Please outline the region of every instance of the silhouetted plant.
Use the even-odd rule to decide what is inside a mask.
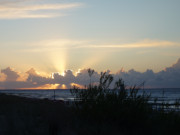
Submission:
[[[176,99],[174,103],[176,109],[179,109],[180,103],[180,99]]]
[[[122,119],[126,119],[126,122],[132,118],[137,120],[137,119],[141,117],[145,117],[146,113],[152,109],[148,103],[150,96],[144,92],[142,93],[144,94],[138,94],[138,90],[140,89],[135,86],[131,87],[128,89],[126,89],[125,85],[122,79],[117,80],[115,83],[114,89],[110,89],[110,86],[113,80],[113,76],[105,72],[101,74],[99,82],[99,85],[88,85],[91,86],[86,88],[88,89],[80,89],[74,86],[74,87],[75,88],[71,89],[71,93],[75,96],[75,100],[74,101],[76,109],[80,111],[81,115],[85,115],[87,117],[92,117],[98,119],[115,119],[120,122],[120,123],[125,120]]]
[[[156,98],[158,97],[154,98],[154,103],[156,111],[158,108],[157,109],[157,104],[158,98]]]
[[[93,75],[94,71],[94,70],[89,68],[88,71],[88,72],[90,79],[90,86],[91,84],[91,76]]]
[[[93,134],[100,134],[95,131],[106,130],[100,125],[105,125],[108,127],[111,125],[123,131],[122,134],[130,135],[132,134],[145,135],[143,134],[152,135],[166,135],[171,133],[176,134],[178,133],[179,129],[177,125],[180,124],[180,119],[179,115],[176,115],[173,111],[169,111],[169,103],[165,103],[163,97],[164,99],[164,93],[163,91],[162,101],[159,107],[156,106],[156,110],[153,110],[152,105],[157,105],[158,98],[154,99],[154,104],[149,103],[152,94],[147,94],[143,89],[143,93],[139,93],[140,87],[134,86],[130,87],[126,87],[122,78],[116,81],[113,90],[112,88],[113,76],[105,72],[101,74],[98,86],[91,84],[85,89],[80,89],[74,86],[71,90],[71,92],[74,96],[74,107],[75,111],[79,117],[83,122],[87,124],[86,126],[93,129]],[[177,108],[179,103],[177,99]],[[109,130],[113,132],[113,129]]]

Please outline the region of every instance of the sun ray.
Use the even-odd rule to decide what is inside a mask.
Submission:
[[[65,49],[61,49],[61,50],[57,52],[53,52],[53,54],[51,51],[50,56],[52,63],[53,66],[57,73],[58,72],[62,73],[62,75],[63,75],[66,68],[67,54],[66,50]]]

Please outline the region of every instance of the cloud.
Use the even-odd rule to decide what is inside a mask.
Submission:
[[[72,48],[70,49],[76,48],[81,45],[85,45],[88,44],[89,41],[81,40],[64,39],[63,39],[59,38],[60,39],[54,39],[46,40],[38,41],[30,43],[26,43],[26,44],[28,47],[29,48],[21,51],[30,52],[36,52],[34,53],[38,52],[36,53],[41,52],[48,52],[52,51],[53,52],[58,49],[68,49]]]
[[[16,80],[20,77],[18,73],[18,72],[15,71],[8,67],[8,68],[1,70],[2,73],[6,75],[6,80],[0,82],[0,88],[7,89],[17,89],[24,88],[28,89],[31,88],[35,89],[39,88],[50,88],[48,89],[54,88],[68,88],[72,87],[72,84],[79,86],[79,87],[87,85],[90,83],[90,78],[87,69],[83,69],[78,71],[75,76],[71,70],[67,70],[64,72],[64,76],[58,73],[52,73],[52,77],[44,77],[37,73],[37,71],[33,68],[27,71],[28,77],[23,81],[18,81]],[[179,88],[180,86],[180,58],[176,63],[169,67],[168,67],[161,71],[156,73],[149,69],[145,72],[139,72],[132,69],[126,72],[122,69],[118,72],[116,74],[112,74],[114,78],[114,82],[120,78],[122,78],[127,86],[139,85],[145,82],[145,87],[150,88]],[[94,84],[98,84],[100,76],[100,73],[96,72],[95,71],[91,78],[91,82]],[[111,73],[109,69],[106,73]]]
[[[176,63],[172,65],[172,68],[176,69],[180,69],[180,57]]]
[[[39,86],[44,85],[50,83],[51,83],[51,79],[49,78],[44,77],[38,74],[35,70],[36,69],[31,68],[30,70],[26,72],[28,74],[28,78],[27,78],[26,82],[31,82],[31,83]]]
[[[81,6],[83,5],[79,3],[75,3],[59,4],[60,3],[52,4],[40,4],[37,2],[30,2],[33,0],[28,1],[28,0],[8,1],[2,0],[4,1],[0,1],[0,19],[12,19],[29,18],[50,18],[60,16],[65,16],[66,14],[59,13],[58,11],[60,10],[71,9],[76,8]],[[42,12],[45,11],[47,12]],[[37,4],[34,4],[35,3]]]
[[[0,88],[7,89],[29,89],[31,88],[36,89],[41,88],[45,89],[58,88],[71,88],[72,86],[72,84],[80,87],[89,84],[90,80],[87,69],[80,70],[80,72],[75,76],[71,70],[66,70],[64,76],[63,76],[58,73],[54,73],[53,72],[52,77],[44,77],[38,74],[36,70],[32,68],[26,72],[28,75],[27,79],[24,81],[17,81],[16,71],[12,72],[12,70],[9,71],[10,68],[8,68],[1,71],[8,71],[8,73],[11,72],[11,74],[7,77],[12,77],[10,82],[8,78],[4,82],[0,82]],[[99,74],[96,72],[95,72],[91,79],[92,79],[92,83],[96,83],[99,79]]]
[[[116,45],[110,44],[105,44],[107,45],[99,44],[93,44],[91,43],[96,41],[86,40],[81,40],[63,39],[49,39],[51,40],[38,41],[26,44],[29,47],[21,51],[32,52],[47,52],[54,51],[58,49],[84,49],[82,48],[89,49],[104,49],[102,48],[109,49],[121,49],[142,48],[150,48],[165,47],[180,46],[180,43],[177,42],[152,40],[148,39],[137,42],[132,43],[120,44],[114,44]]]
[[[179,59],[176,64],[175,64],[170,67],[164,68],[166,69],[159,72],[155,73],[151,70],[147,70],[147,71],[143,73],[135,71],[136,70],[130,70],[127,72],[121,72],[121,71],[116,74],[115,73],[115,78],[119,77],[123,78],[123,79],[127,84],[128,85],[138,85],[143,83],[144,81],[146,87],[155,88],[179,88],[180,86],[180,59]]]
[[[0,4],[3,5],[14,4],[22,2],[31,1],[35,1],[33,0],[0,0]]]
[[[20,76],[19,77],[18,72],[15,71],[9,67],[0,71],[2,72],[0,73],[4,73],[6,76],[6,80],[4,81],[16,81]]]
[[[22,77],[26,76],[27,75],[21,76],[19,74],[19,73],[13,70],[9,67],[8,68],[1,70],[1,74],[2,73],[6,75],[6,79],[5,80],[0,82],[0,88],[3,89],[23,89],[36,88],[40,87],[38,88],[44,88],[40,86],[42,86],[49,85],[47,84],[52,84],[52,82],[50,78],[47,78],[40,75],[32,68],[25,73],[29,75],[27,77],[26,79],[22,78],[19,77]]]
[[[33,68],[32,68],[26,72],[28,74],[34,76],[39,76],[35,69]]]
[[[82,69],[84,70],[80,70],[76,77],[76,79],[75,83],[82,85],[89,85],[90,81],[90,78],[88,73],[88,69]],[[95,71],[93,75],[92,77],[91,75],[91,82],[95,84],[99,81],[100,75],[101,74],[97,74],[99,73]]]
[[[180,45],[179,43],[168,41],[158,41],[148,40],[144,40],[142,41],[133,43],[121,44],[112,45],[114,44],[101,45],[103,44],[95,45],[90,45],[82,46],[84,45],[78,46],[76,47],[79,48],[143,48],[158,47],[162,47],[175,46]]]
[[[6,75],[4,73],[0,73],[0,82],[7,80],[6,79]]]
[[[57,38],[55,39],[44,40],[40,41],[36,41],[28,43],[19,43],[24,45],[25,44],[26,48],[23,48],[19,51],[24,52],[30,52],[34,53],[45,52],[54,52],[58,50],[63,50],[63,51],[67,50],[78,49],[116,49],[120,49],[145,48],[155,48],[160,47],[158,48],[169,47],[180,47],[180,43],[177,42],[152,40],[143,40],[138,42],[122,44],[114,44],[116,45],[110,44],[105,44],[107,45],[99,44],[95,44],[96,41],[90,40],[78,40]],[[148,51],[140,52],[141,53],[146,53],[151,51],[153,50],[146,50]],[[101,55],[105,56],[108,53],[104,54],[101,50]],[[93,42],[95,43],[92,43]],[[99,51],[98,52],[99,54]]]

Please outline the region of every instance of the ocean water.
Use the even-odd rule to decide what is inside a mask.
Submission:
[[[12,95],[15,95],[25,97],[32,98],[43,99],[48,98],[46,99],[54,100],[54,94],[56,100],[71,101],[73,100],[73,96],[71,95],[70,90],[67,90],[60,89],[56,90],[0,90],[0,93],[4,93]],[[159,101],[159,103],[163,102],[174,103],[176,99],[180,99],[180,88],[168,88],[164,89],[151,89],[139,90],[139,94],[142,94],[144,90],[147,94],[151,94],[151,97],[150,102],[154,102],[155,97],[156,98],[158,99],[157,104]]]
[[[46,90],[42,89],[44,90],[0,90],[0,93],[4,93],[6,94],[19,96],[23,97],[32,98],[43,99],[58,100],[69,101],[74,99],[70,92],[70,90],[59,89],[55,90]]]
[[[180,99],[180,88],[160,88],[158,89],[146,89],[144,90],[147,94],[150,94],[151,96],[151,97],[150,101],[153,102],[154,102],[154,99],[157,98],[157,100],[158,98],[157,103],[161,103],[163,102],[172,104],[178,99]],[[143,92],[143,90],[141,90],[138,92],[141,93]]]

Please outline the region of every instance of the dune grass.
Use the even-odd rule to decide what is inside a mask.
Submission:
[[[92,127],[94,130],[94,135],[96,130],[100,132],[97,134],[111,134],[112,131],[115,134],[122,134],[133,135],[138,134],[138,135],[142,134],[151,135],[160,135],[179,134],[178,128],[180,124],[180,117],[179,113],[172,111],[167,112],[164,108],[165,106],[167,109],[167,104],[163,104],[161,110],[153,109],[152,105],[148,102],[151,97],[152,96],[144,92],[141,94],[138,93],[139,88],[135,86],[130,88],[126,89],[124,82],[120,79],[116,82],[114,89],[110,88],[113,78],[111,75],[105,72],[101,74],[99,85],[92,85],[90,82],[89,86],[82,90],[76,87],[71,89],[71,93],[75,96],[74,109],[77,113],[83,120],[88,121],[86,127]]]

